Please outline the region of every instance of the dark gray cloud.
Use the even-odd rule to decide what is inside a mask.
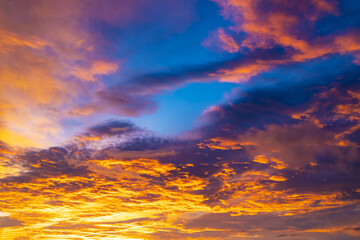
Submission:
[[[109,121],[89,128],[87,134],[88,134],[95,137],[110,136],[118,136],[120,135],[129,133],[139,131],[140,129],[132,123],[128,121]]]

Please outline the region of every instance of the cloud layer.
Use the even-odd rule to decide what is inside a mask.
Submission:
[[[242,0],[190,1],[123,1],[69,1],[64,3],[43,1],[0,2],[0,61],[0,235],[7,239],[179,239],[341,239],[354,240],[360,238],[360,104],[359,27],[358,4],[352,1],[319,0],[283,1]],[[194,84],[232,82],[235,88],[220,103],[209,105],[198,117],[198,126],[177,136],[162,135],[138,125],[126,118],[140,119],[155,112],[163,104],[157,98],[165,93]],[[181,52],[191,53],[192,58],[182,58]],[[218,20],[204,24],[202,18]],[[178,46],[190,45],[178,52]],[[189,94],[187,100],[192,101],[195,97]],[[167,58],[169,52],[179,54]],[[195,44],[186,40],[199,39]]]

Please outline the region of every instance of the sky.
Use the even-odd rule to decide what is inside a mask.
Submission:
[[[354,240],[360,237],[360,1],[338,0],[66,0],[0,0],[0,240],[11,240],[112,240],[170,240],[174,239],[219,240],[277,239],[282,240]]]

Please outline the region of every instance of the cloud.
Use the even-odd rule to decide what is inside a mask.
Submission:
[[[157,108],[152,96],[162,92],[191,82],[212,81],[243,83],[254,77],[277,66],[300,62],[333,54],[347,54],[353,56],[357,63],[359,47],[357,29],[350,23],[341,30],[331,31],[318,37],[316,33],[326,28],[323,19],[329,18],[339,24],[344,22],[344,18],[351,18],[350,22],[356,21],[356,17],[351,14],[343,1],[312,1],[307,1],[290,3],[286,1],[253,1],[246,3],[239,1],[216,1],[223,9],[223,16],[231,20],[233,26],[216,29],[205,45],[213,44],[234,54],[232,58],[208,64],[178,68],[168,71],[136,76],[129,81],[120,81],[104,87],[102,81],[106,76],[118,74],[123,59],[117,60],[108,54],[119,43],[113,39],[108,39],[98,31],[99,26],[129,27],[153,23],[153,14],[164,21],[158,26],[166,32],[181,31],[190,23],[194,16],[193,5],[187,1],[180,3],[173,1],[160,4],[166,11],[162,11],[156,7],[156,3],[150,4],[145,1],[135,4],[126,1],[114,2],[111,9],[107,4],[92,1],[88,2],[74,1],[61,5],[40,0],[35,5],[22,0],[15,4],[3,3],[1,18],[6,19],[1,26],[1,40],[3,64],[0,65],[0,76],[2,80],[1,109],[2,119],[1,137],[9,143],[24,146],[45,146],[57,135],[57,143],[64,141],[74,133],[70,130],[64,131],[64,122],[74,120],[80,123],[87,117],[110,112],[125,116],[138,116],[154,112]],[[11,80],[14,84],[9,86],[5,83]],[[266,9],[278,9],[274,12],[270,12]]]
[[[9,21],[0,25],[2,35],[0,57],[11,61],[0,61],[0,88],[0,113],[2,117],[0,124],[0,224],[2,236],[9,239],[40,237],[45,239],[88,238],[105,239],[333,239],[358,239],[360,211],[359,161],[360,96],[357,31],[353,30],[357,17],[343,15],[347,11],[343,2],[318,0],[294,1],[235,1],[216,1],[223,9],[223,15],[231,20],[232,26],[219,28],[210,34],[209,43],[230,53],[229,59],[146,74],[139,74],[130,79],[108,79],[104,76],[119,77],[119,62],[105,55],[104,42],[112,41],[96,33],[99,26],[129,27],[135,24],[146,26],[154,24],[152,18],[155,14],[162,21],[157,27],[170,32],[179,31],[189,23],[192,13],[187,11],[189,2],[171,1],[164,3],[141,1],[136,4],[125,1],[114,1],[113,5],[95,1],[71,1],[63,5],[55,2],[41,1],[32,4],[27,1],[16,3],[4,2],[0,17]],[[129,116],[139,116],[157,109],[152,96],[188,83],[215,80],[245,83],[231,93],[229,101],[209,108],[201,116],[203,125],[192,131],[197,133],[170,138],[159,136],[128,121],[113,120],[97,123],[96,114],[114,113]],[[47,145],[54,136],[61,138],[65,120],[73,121],[83,117],[89,125],[77,130],[78,134],[63,145],[45,148],[28,148],[34,139]],[[343,23],[348,18],[350,27],[327,30],[324,18]],[[60,25],[59,29],[50,32],[51,27]],[[171,11],[181,6],[181,12]],[[14,85],[5,84],[11,78]]]
[[[95,81],[95,76],[98,75],[108,75],[116,72],[118,68],[118,64],[110,62],[98,61],[96,61],[92,63],[92,65],[87,69],[86,69],[78,67],[74,67],[72,70],[72,74],[76,77],[82,80],[89,81]]]
[[[342,72],[337,69],[334,73],[312,77],[307,76],[307,81],[302,75],[300,82],[295,79],[289,83],[286,73],[283,81],[280,77],[265,87],[260,84],[246,90],[239,91],[232,102],[217,106],[215,111],[205,111],[204,116],[204,125],[199,129],[205,139],[198,144],[199,148],[204,150],[208,156],[208,162],[219,165],[223,162],[228,162],[231,169],[243,177],[249,174],[254,176],[251,181],[274,182],[275,189],[309,194],[337,192],[337,199],[358,199],[357,184],[358,178],[354,171],[358,168],[359,161],[357,137],[359,123],[358,118],[358,66]],[[237,189],[245,189],[236,185],[223,193],[222,187],[212,188],[216,194],[207,195],[210,203],[233,198]],[[288,69],[297,75],[297,68],[303,65],[297,65],[296,69]],[[209,176],[218,176],[219,168]],[[223,186],[225,180],[221,180],[222,184],[217,186]],[[238,165],[233,163],[238,161]]]
[[[130,122],[124,121],[112,121],[101,124],[92,127],[88,129],[88,134],[94,137],[100,137],[105,135],[107,136],[120,135],[131,132],[137,131],[139,130],[135,125]]]
[[[36,234],[47,236],[56,233],[59,239],[71,234],[77,237],[83,237],[90,233],[97,237],[143,238],[150,235],[154,239],[199,238],[229,239],[246,238],[292,238],[295,233],[301,239],[329,238],[344,235],[351,239],[358,237],[356,218],[350,216],[349,211],[358,208],[359,190],[358,181],[359,151],[355,140],[358,123],[358,66],[352,65],[344,71],[341,64],[336,64],[339,68],[324,75],[310,72],[307,64],[298,64],[287,70],[298,76],[289,83],[287,74],[266,85],[258,84],[234,93],[232,102],[219,105],[203,114],[207,121],[198,130],[197,137],[170,139],[158,136],[127,121],[115,120],[101,123],[90,127],[64,146],[45,149],[21,151],[2,144],[4,167],[15,170],[1,176],[2,198],[4,202],[4,211],[9,212],[25,226],[30,226]],[[322,64],[310,63],[313,69],[321,69]],[[9,229],[3,234],[11,236],[13,230]],[[324,222],[330,216],[333,222]],[[262,81],[269,81],[264,74]],[[121,228],[121,233],[113,230]],[[26,235],[25,229],[19,231]],[[346,64],[350,63],[340,58]]]
[[[3,2],[1,9],[8,9],[0,13],[1,17],[5,19],[1,25],[1,37],[0,44],[3,50],[0,55],[1,62],[0,67],[1,103],[1,113],[3,124],[1,131],[1,136],[3,140],[11,144],[27,147],[32,146],[43,146],[51,141],[56,136],[58,141],[65,141],[66,135],[63,131],[61,122],[76,105],[76,101],[87,93],[95,84],[82,83],[81,81],[93,80],[95,75],[115,73],[118,64],[97,54],[93,47],[95,43],[91,37],[91,33],[82,28],[76,13],[78,5],[74,2],[69,3],[71,10],[55,4],[42,1],[35,3],[29,3],[25,1],[21,1],[14,4]],[[58,14],[60,10],[64,14]],[[86,76],[82,73],[87,72]]]
[[[353,218],[350,215],[352,206],[347,206],[347,207],[316,211],[315,212],[293,216],[279,216],[271,214],[246,215],[238,216],[231,216],[231,214],[213,214],[203,215],[197,218],[192,219],[184,225],[189,229],[226,229],[227,231],[219,232],[225,239],[234,239],[230,236],[236,237],[235,232],[242,232],[246,235],[243,237],[258,237],[267,236],[271,239],[278,239],[279,234],[275,235],[274,231],[289,230],[287,234],[282,234],[284,238],[289,235],[290,239],[295,236],[300,239],[313,238],[317,236],[316,232],[321,232],[324,238],[333,236],[333,234],[338,234],[346,236],[350,239],[356,239],[358,234],[353,235],[346,231],[346,225],[352,225],[356,226],[358,215]],[[261,236],[258,235],[257,230],[261,229],[264,231]],[[342,219],[344,225],[339,225],[339,219]]]
[[[345,54],[350,54],[354,56],[354,62],[358,63],[358,53],[360,45],[357,39],[358,29],[345,26],[342,32],[332,32],[323,36],[318,36],[319,27],[316,23],[326,17],[333,16],[337,19],[347,18],[349,15],[340,11],[348,11],[347,9],[339,8],[337,1],[294,1],[290,3],[287,1],[237,1],[215,0],[223,9],[222,13],[225,18],[230,19],[234,24],[225,30],[233,35],[237,35],[236,41],[222,28],[210,36],[205,45],[210,47],[211,44],[231,53],[239,51],[246,52],[252,52],[257,49],[272,49],[280,46],[285,49],[288,56],[280,61],[269,60],[265,61],[259,61],[245,68],[242,66],[235,66],[231,69],[218,69],[213,75],[226,82],[241,82],[246,81],[260,73],[265,72],[280,64],[288,64],[294,61],[298,62],[302,62],[332,54],[338,53]]]
[[[115,95],[110,92],[103,92],[105,78],[116,74],[121,70],[122,56],[113,56],[113,50],[119,43],[108,40],[105,33],[99,28],[99,24],[109,25],[124,28],[132,26],[151,24],[162,19],[161,24],[157,24],[158,28],[168,32],[180,31],[190,23],[193,17],[193,4],[188,1],[179,2],[175,1],[152,3],[141,1],[135,4],[130,1],[113,1],[107,4],[97,1],[85,1],[77,0],[61,4],[39,0],[29,1],[21,1],[14,3],[2,2],[0,16],[0,49],[0,93],[2,126],[0,130],[1,139],[11,144],[26,147],[42,147],[60,143],[72,136],[75,132],[64,127],[66,121],[75,121],[83,123],[85,118],[114,111],[119,115],[136,116],[143,113],[148,113],[154,110],[154,104],[151,99],[133,97],[131,92],[123,92],[123,95]]]
[[[99,103],[103,102],[105,106],[112,105],[118,106],[118,111],[128,112],[128,115],[137,115],[130,111],[143,110],[144,113],[154,111],[155,107],[152,97],[157,94],[160,94],[167,90],[183,86],[193,82],[203,82],[216,81],[220,78],[218,72],[222,72],[231,71],[234,67],[238,67],[240,71],[244,71],[244,83],[249,78],[246,76],[253,76],[261,72],[259,69],[267,68],[267,61],[272,61],[277,62],[286,57],[286,53],[280,48],[272,49],[260,49],[248,54],[238,54],[230,59],[204,64],[189,66],[185,66],[173,69],[169,71],[164,71],[140,75],[138,75],[129,80],[107,88],[97,93],[99,99]],[[226,82],[234,82],[230,73]],[[125,109],[123,111],[121,105],[122,103]]]
[[[210,47],[213,45],[217,46],[218,47],[224,51],[226,51],[230,53],[234,53],[238,52],[240,48],[232,36],[226,33],[223,28],[220,28],[215,31],[214,32],[211,37],[210,37],[203,42],[203,45],[206,47]]]
[[[13,219],[9,217],[0,217],[0,228],[13,227],[19,227],[23,226],[21,221],[14,219]]]
[[[240,135],[237,139],[228,139],[221,137],[210,139],[203,136],[199,139],[166,139],[154,136],[129,122],[123,121],[110,121],[90,127],[82,136],[87,136],[88,140],[75,139],[73,143],[60,147],[22,152],[12,151],[12,158],[19,159],[26,171],[22,171],[12,176],[5,176],[0,180],[4,210],[23,222],[24,228],[5,230],[4,236],[12,236],[12,230],[27,236],[26,230],[29,225],[37,235],[48,236],[55,233],[60,239],[70,235],[82,237],[88,234],[98,237],[119,238],[142,238],[150,235],[152,239],[200,238],[229,239],[270,236],[287,235],[291,226],[292,234],[315,239],[319,231],[325,237],[329,234],[345,234],[356,237],[356,220],[347,213],[357,208],[358,190],[355,168],[349,172],[349,168],[340,168],[328,161],[323,161],[316,156],[317,163],[295,168],[289,159],[293,150],[285,151],[289,146],[305,148],[315,143],[327,146],[322,140],[322,135],[315,132],[317,125],[310,125],[307,134],[321,135],[317,139],[305,138],[298,140],[298,132],[307,130],[300,124],[290,125],[284,128],[275,125]],[[254,155],[277,146],[284,146],[272,155]],[[92,145],[87,142],[97,142],[110,137],[118,137],[112,143]],[[321,223],[330,216],[334,216],[331,223]],[[283,142],[277,145],[276,140],[285,138]],[[243,139],[248,140],[251,144],[240,141]],[[11,151],[5,145],[3,151]],[[343,218],[341,227],[337,224]],[[275,157],[276,153],[280,155],[281,159]],[[113,230],[121,228],[121,233]],[[91,140],[96,136],[100,140]]]

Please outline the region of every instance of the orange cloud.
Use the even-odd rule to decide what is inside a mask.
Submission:
[[[225,50],[230,52],[241,51],[245,49],[255,50],[272,48],[277,45],[288,48],[292,48],[294,52],[290,54],[288,58],[276,61],[272,60],[262,61],[236,66],[231,69],[220,69],[216,73],[209,75],[216,77],[225,82],[235,82],[240,83],[246,81],[260,73],[264,72],[279,64],[284,64],[295,61],[301,62],[335,53],[347,54],[351,54],[355,57],[354,62],[359,63],[360,56],[359,51],[360,45],[357,31],[351,31],[342,35],[333,36],[331,35],[319,37],[309,40],[304,37],[308,33],[299,34],[294,30],[305,28],[301,25],[306,21],[310,21],[315,22],[325,15],[340,15],[336,1],[317,0],[307,1],[270,1],[268,3],[280,8],[278,11],[270,11],[267,9],[261,9],[261,5],[265,1],[257,0],[246,1],[238,0],[215,0],[223,9],[223,13],[224,17],[233,20],[234,26],[229,27],[229,31],[237,33],[244,33],[247,35],[240,40],[236,41],[225,33],[223,29],[218,30],[216,36],[209,37],[212,39],[220,39],[217,41],[206,41],[206,46],[216,45]],[[313,30],[308,29],[309,33]]]
[[[78,2],[67,3],[72,7],[64,10],[61,6],[54,7],[55,3],[31,4],[25,7],[20,4],[28,5],[22,1],[14,4],[2,3],[0,14],[1,18],[7,18],[1,20],[0,29],[0,97],[0,114],[2,121],[0,128],[1,140],[10,144],[26,147],[39,147],[62,142],[72,134],[64,131],[61,122],[70,115],[74,118],[77,107],[76,101],[79,97],[89,96],[92,88],[100,88],[93,81],[98,77],[115,73],[118,68],[118,63],[104,60],[98,56],[94,47],[95,40],[90,37],[91,33],[84,28],[81,28],[79,21],[81,16]],[[75,77],[86,82],[75,81]],[[13,16],[8,12],[16,12]],[[19,21],[25,17],[27,21]]]
[[[239,51],[240,47],[239,46],[236,42],[233,37],[225,32],[223,28],[219,28],[216,32],[214,32],[212,36],[211,36],[203,42],[203,45],[207,47],[211,47],[213,45],[217,46],[219,48],[224,51],[226,51],[230,53],[234,53]]]
[[[98,61],[94,61],[96,62],[93,62],[90,68],[86,68],[74,67],[71,72],[76,77],[82,80],[89,81],[91,81],[89,82],[95,81],[95,76],[98,75],[108,75],[116,72],[118,68],[118,64],[110,62]]]
[[[242,147],[241,143],[229,139],[217,138],[213,138],[215,139],[210,139],[198,144],[199,149],[200,148],[204,148],[206,147],[211,149],[230,150],[242,149]]]
[[[259,60],[254,63],[251,63],[239,66],[232,69],[221,69],[219,70],[215,73],[209,74],[209,76],[219,78],[220,82],[240,83],[248,81],[251,77],[255,76],[262,72],[269,70],[270,68],[276,61],[268,62]]]
[[[286,181],[287,179],[285,177],[281,176],[271,176],[270,175],[269,180],[276,181]]]
[[[9,53],[10,49],[15,47],[18,46],[23,46],[32,48],[37,49],[42,48],[50,44],[39,38],[32,36],[27,37],[23,36],[20,36],[14,33],[3,30],[0,30],[0,51],[3,53],[1,54],[5,54]]]
[[[19,237],[30,238],[35,235],[47,239],[86,238],[90,235],[95,238],[120,239],[158,239],[164,229],[170,234],[187,234],[192,240],[205,231],[200,228],[187,226],[186,222],[196,219],[207,214],[231,214],[231,216],[257,216],[265,213],[277,216],[299,216],[319,210],[325,210],[353,204],[353,200],[341,200],[338,193],[297,193],[291,190],[279,190],[275,184],[288,180],[275,169],[253,170],[238,172],[227,162],[219,163],[219,169],[210,177],[199,177],[181,170],[182,168],[172,163],[162,163],[155,158],[136,158],[124,159],[120,157],[79,161],[69,156],[61,161],[68,161],[66,166],[79,167],[86,166],[88,171],[81,174],[74,172],[64,172],[59,168],[55,171],[59,175],[43,177],[36,175],[24,182],[14,179],[10,181],[2,181],[7,175],[0,175],[0,187],[2,188],[0,217],[6,216],[22,223],[7,227],[0,227],[1,234],[8,239],[15,239]],[[43,156],[35,169],[45,171],[54,164],[58,164],[58,159],[49,159]],[[208,229],[229,234],[238,234],[237,230],[230,232],[220,226]],[[7,148],[2,157],[16,156],[17,152]],[[257,156],[257,162],[268,163],[276,161],[272,159],[265,161],[263,156]],[[62,149],[49,149],[49,154],[62,154]],[[27,171],[12,172],[12,176],[26,176]],[[240,233],[245,237],[253,236],[254,232]],[[217,188],[208,191],[214,183],[218,183]],[[183,166],[193,168],[195,164],[184,164]],[[257,229],[256,233],[261,233],[262,229]],[[14,164],[8,166],[17,168]],[[298,230],[302,232],[311,230]]]

